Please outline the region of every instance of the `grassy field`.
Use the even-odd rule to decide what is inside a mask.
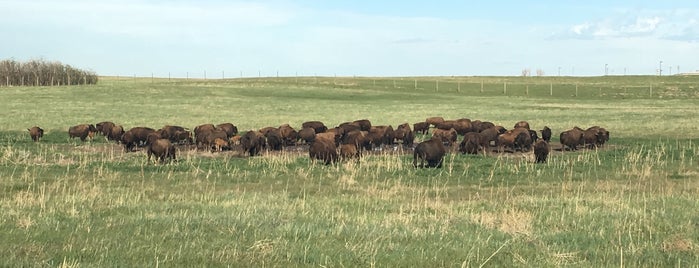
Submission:
[[[230,266],[473,267],[628,266],[632,267],[699,266],[699,148],[699,77],[547,77],[275,78],[212,80],[181,80],[102,77],[97,85],[60,87],[0,87],[0,242],[0,266],[50,266],[73,267],[129,266]],[[233,153],[180,152],[180,161],[162,166],[146,162],[145,152],[123,153],[122,147],[106,142],[100,137],[88,143],[68,139],[67,128],[72,125],[110,120],[129,127],[172,124],[190,127],[205,123],[233,122],[241,131],[286,123],[298,128],[303,121],[320,120],[329,125],[366,118],[376,125],[420,122],[430,116],[487,120],[509,127],[525,119],[537,130],[549,125],[556,134],[573,127],[605,126],[612,134],[607,148],[554,154],[547,164],[533,165],[530,155],[486,157],[449,153],[443,169],[413,169],[412,157],[388,150],[356,161],[326,166],[312,162],[303,153],[287,152],[242,159]],[[25,130],[37,124],[47,131],[41,143],[33,143]]]

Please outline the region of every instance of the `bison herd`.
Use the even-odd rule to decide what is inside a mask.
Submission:
[[[180,126],[167,125],[157,130],[149,127],[136,127],[126,130],[120,125],[107,121],[94,124],[84,124],[73,126],[68,129],[69,138],[92,139],[95,134],[100,134],[108,140],[123,144],[125,152],[132,152],[137,147],[144,147],[149,161],[153,155],[159,161],[176,160],[177,146],[194,145],[199,150],[208,150],[216,152],[238,149],[245,155],[255,156],[266,150],[279,151],[289,146],[307,145],[310,158],[329,164],[341,160],[360,158],[364,152],[400,145],[407,150],[413,150],[413,166],[418,167],[441,167],[445,154],[450,150],[457,150],[464,154],[475,154],[493,152],[534,152],[535,162],[545,163],[552,148],[550,143],[553,130],[545,126],[538,132],[531,129],[529,123],[525,121],[517,122],[511,130],[491,122],[467,119],[447,120],[441,117],[431,117],[422,122],[401,124],[394,129],[391,125],[375,126],[367,119],[345,122],[331,128],[319,121],[304,122],[298,130],[287,124],[247,131],[241,135],[233,123],[211,124],[203,124],[190,129]],[[604,127],[594,126],[584,130],[576,126],[560,133],[561,150],[576,150],[580,147],[597,148],[609,140],[609,133]],[[43,135],[44,130],[37,126],[27,129],[33,141],[38,142]],[[431,137],[415,145],[416,134],[427,135],[431,132]]]

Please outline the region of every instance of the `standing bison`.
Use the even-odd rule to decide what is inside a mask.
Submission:
[[[413,162],[414,167],[428,167],[441,168],[442,166],[444,155],[446,154],[446,150],[442,142],[442,138],[434,137],[432,139],[419,143],[414,150],[413,157],[414,157]],[[424,165],[426,161],[427,165]],[[418,166],[418,162],[420,163]]]
[[[413,131],[417,133],[420,133],[424,135],[428,133],[429,131],[430,124],[426,122],[418,122],[413,124]]]
[[[322,133],[326,131],[328,129],[325,124],[319,121],[308,121],[303,123],[302,124],[302,128],[313,128],[316,134],[317,133]]]
[[[43,129],[37,126],[35,126],[33,127],[28,129],[31,138],[34,142],[38,142],[43,135],[44,131]]]
[[[140,146],[144,145],[147,141],[148,137],[151,133],[155,133],[154,129],[146,127],[135,127],[130,129],[123,134],[120,141],[124,144],[125,152],[131,152],[135,146]]]
[[[550,142],[551,137],[552,135],[552,131],[549,127],[545,126],[544,127],[541,131],[540,129],[542,135],[542,139],[548,142]]]
[[[549,143],[545,140],[542,139],[537,141],[534,145],[534,149],[535,161],[537,163],[545,163],[547,160],[547,158],[551,149]]]
[[[251,157],[259,154],[262,150],[264,146],[264,136],[258,131],[250,130],[243,135],[240,140],[241,145],[243,149],[244,153],[248,153]]]
[[[481,140],[482,137],[480,133],[473,132],[469,132],[464,135],[464,140],[460,143],[459,147],[459,151],[463,154],[477,154],[480,147],[482,143]]]
[[[102,134],[107,140],[110,135],[112,129],[116,124],[110,121],[105,121],[95,124],[95,126],[96,130],[97,128],[98,133]]]
[[[147,161],[150,162],[151,156],[154,155],[157,160],[162,163],[167,159],[172,160],[176,160],[176,151],[175,146],[171,143],[169,139],[165,139],[161,137],[156,133],[154,132],[148,135],[147,146]]]
[[[573,151],[577,150],[577,145],[584,145],[584,131],[576,126],[572,129],[564,131],[560,134],[560,143],[563,145],[562,150],[568,149]]]
[[[322,139],[317,139],[310,145],[309,150],[309,157],[312,159],[316,159],[322,161],[327,165],[328,165],[334,162],[338,159],[337,147],[335,143],[330,139],[320,138]]]
[[[68,131],[69,137],[71,139],[76,137],[80,138],[81,141],[85,141],[85,140],[88,136],[91,140],[92,139],[97,131],[97,130],[94,125],[90,124],[80,124],[82,125],[78,125],[70,127]]]

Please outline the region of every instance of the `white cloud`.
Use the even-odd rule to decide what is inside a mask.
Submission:
[[[644,38],[695,41],[699,39],[696,33],[699,32],[699,26],[695,18],[699,15],[699,10],[685,9],[677,9],[675,10],[620,10],[606,18],[588,22],[573,25],[568,27],[566,31],[554,33],[553,39],[608,39],[638,37]]]

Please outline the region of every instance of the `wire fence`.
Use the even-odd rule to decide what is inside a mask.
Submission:
[[[169,82],[174,83],[227,83],[245,87],[275,86],[282,87],[295,87],[355,88],[379,90],[397,90],[405,92],[418,91],[429,91],[441,94],[460,94],[478,96],[514,96],[602,98],[612,97],[617,98],[699,98],[699,76],[669,76],[665,77],[643,76],[567,77],[563,78],[557,77],[336,77],[314,76],[272,77],[253,77],[233,78],[204,76],[196,78],[149,77],[135,76],[130,77],[118,76],[111,79],[121,80],[148,81],[155,83]]]

